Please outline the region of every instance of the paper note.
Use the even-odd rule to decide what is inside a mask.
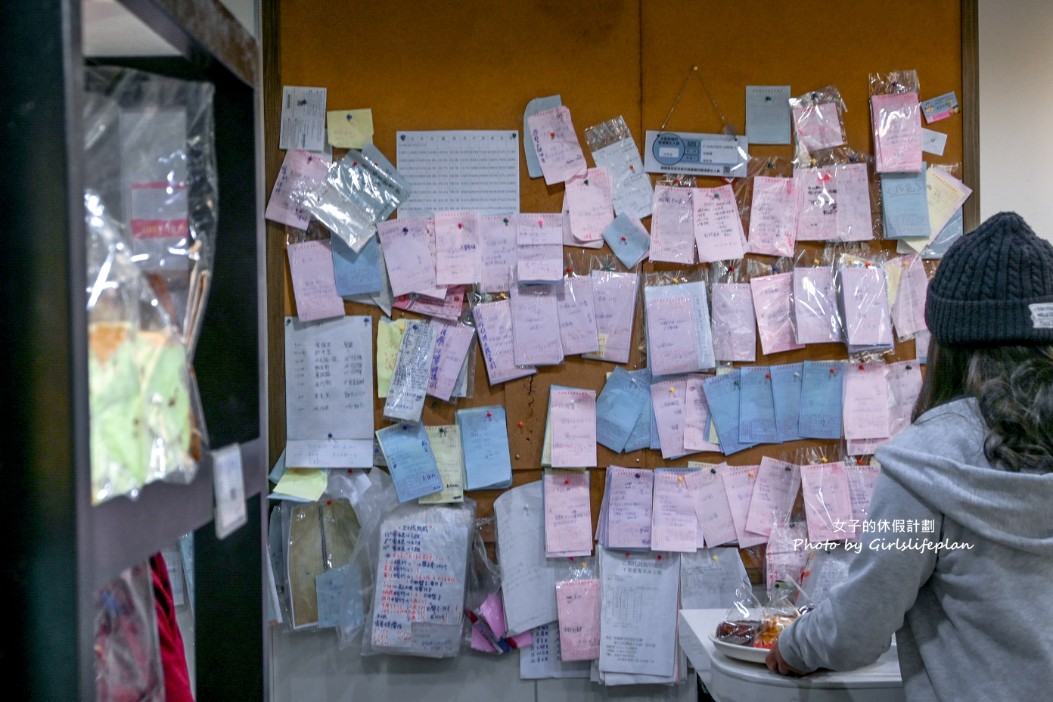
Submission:
[[[500,300],[476,305],[472,311],[488,375],[490,386],[536,373],[536,368],[522,368],[515,365],[511,305],[510,300]]]
[[[863,346],[892,346],[893,339],[885,270],[877,266],[842,268],[839,272],[843,302],[845,327],[848,344]]]
[[[600,580],[593,578],[575,579],[556,583],[556,594],[559,622],[562,658],[567,661],[594,660],[599,657],[600,629]]]
[[[317,469],[311,469],[289,468],[283,473],[281,478],[275,486],[274,492],[284,496],[309,502],[313,502],[319,499],[326,490],[328,479],[328,471]]]
[[[347,316],[322,322],[306,323],[287,317],[285,322],[286,404],[287,437],[286,462],[290,468],[372,467],[373,408],[372,387],[372,322],[370,316]]]
[[[812,168],[802,168],[795,170],[794,177],[797,181],[798,199],[797,204],[796,241],[830,241],[839,239],[837,198],[838,188],[835,175],[835,166]]]
[[[716,361],[739,361],[754,362],[756,355],[756,345],[757,341],[756,324],[751,289],[748,283],[714,283],[712,287],[712,324],[714,353]]]
[[[735,195],[730,185],[714,188],[700,188],[692,190],[692,202],[694,213],[694,224],[693,229],[700,263],[743,258],[747,244]]]
[[[588,168],[571,119],[570,109],[562,105],[540,111],[527,117],[528,128],[546,184],[551,185],[564,182],[574,176],[584,174]]]
[[[696,365],[689,370],[704,370],[715,366],[709,309],[705,282],[699,281],[667,285],[649,286],[645,288],[645,307],[649,309],[656,300],[670,298],[674,299],[686,297],[690,302],[690,319],[694,331],[693,340],[697,357]],[[665,370],[674,365],[688,362],[682,355],[675,363],[663,363],[659,358],[663,353],[661,349],[654,347],[650,334],[651,329],[649,324],[649,360],[653,375],[660,375],[675,371],[666,370],[660,371],[653,366],[657,361]],[[667,344],[671,341],[666,324],[659,324],[659,345]],[[692,331],[690,327],[683,332],[690,336]],[[667,314],[659,318],[668,321]]]
[[[396,133],[397,159],[399,170],[413,188],[410,197],[400,205],[399,217],[430,217],[439,211],[473,211],[483,215],[519,212],[519,133],[513,130],[455,130],[451,131],[400,131]]]
[[[444,488],[424,426],[416,422],[401,422],[378,430],[376,434],[397,494],[399,502],[405,502],[438,492]]]
[[[650,405],[649,385],[640,381],[620,367],[614,367],[596,401],[597,442],[618,453],[623,451],[635,425],[644,409],[645,404]]]
[[[737,537],[734,520],[723,482],[715,467],[703,468],[683,476],[693,492],[693,504],[696,516],[704,537],[704,542],[707,547],[717,546],[735,541]]]
[[[802,107],[795,107],[791,112],[797,140],[802,147],[809,152],[813,152],[838,146],[845,143],[845,136],[841,122],[840,109],[837,102],[814,102]]]
[[[805,361],[803,364],[801,388],[799,432],[802,438],[836,439],[841,437],[842,411],[843,363],[839,361]]]
[[[779,442],[795,441],[801,437],[799,433],[803,363],[795,363],[771,366],[773,403],[775,411],[776,423]]]
[[[442,484],[442,491],[419,498],[419,504],[446,504],[463,502],[464,480],[464,466],[459,426],[455,425],[425,426],[427,436]]]
[[[427,387],[427,394],[449,402],[456,388],[475,333],[473,328],[463,324],[452,323],[441,320],[432,319],[430,323],[434,340],[434,358],[430,370]]]
[[[476,213],[467,211],[437,211],[435,215],[435,260],[436,282],[440,285],[473,284],[480,279],[479,223]]]
[[[510,289],[517,260],[518,218],[512,215],[487,215],[479,217],[480,279],[479,291],[486,293],[506,292]]]
[[[572,355],[598,352],[598,335],[596,326],[592,276],[569,276],[564,278],[562,286],[556,290],[556,297],[561,346],[565,355]]]
[[[303,230],[307,229],[312,215],[303,207],[303,202],[310,193],[320,187],[326,176],[329,163],[326,159],[306,151],[294,149],[287,152],[272,189],[265,213],[267,219]]]
[[[623,553],[602,549],[600,553],[601,593],[601,637],[599,667],[600,671],[672,676],[675,657],[678,608],[679,570],[679,555],[671,553],[632,554],[627,559]]]
[[[550,390],[549,414],[552,425],[552,466],[557,468],[566,467],[582,468],[596,466],[596,400],[595,391],[583,389],[552,386]]]
[[[746,106],[746,134],[751,144],[790,144],[790,86],[747,85],[745,94]]]
[[[924,171],[929,214],[930,236],[935,237],[959,210],[970,195],[973,190],[941,168],[929,168]]]
[[[435,317],[446,320],[458,320],[462,313],[465,296],[465,286],[451,286],[445,290],[444,296],[437,299],[413,293],[395,298],[393,304],[395,308],[413,312],[424,316]]]
[[[558,622],[554,621],[533,629],[533,645],[520,648],[520,676],[521,680],[576,678],[590,678],[591,660],[562,662]]]
[[[649,178],[645,172],[638,148],[631,134],[626,138],[617,140],[591,152],[597,167],[606,169],[610,175],[612,186],[612,198],[615,212],[620,215],[624,214],[640,219],[651,215],[653,189]]]
[[[331,236],[330,242],[332,247],[335,287],[337,294],[346,299],[351,297],[378,293],[383,283],[380,268],[380,244],[376,238],[371,238],[359,252],[355,252],[339,237]]]
[[[613,549],[623,549],[638,550],[650,549],[653,495],[654,472],[650,470],[633,469],[611,466],[608,471],[608,482],[607,541],[605,545]]]
[[[947,134],[933,130],[922,128],[922,148],[923,152],[932,154],[938,156],[942,156],[946,146],[947,138]]]
[[[749,252],[779,256],[792,256],[795,240],[798,199],[797,193],[798,183],[794,178],[784,178],[761,176],[754,176],[749,226],[748,245]]]
[[[719,440],[721,451],[726,455],[731,455],[755,444],[740,441],[739,422],[741,382],[741,369],[736,369],[728,373],[706,378],[703,387]]]
[[[603,232],[603,239],[626,268],[633,268],[648,255],[650,244],[650,236],[639,220],[630,215],[620,213]]]
[[[894,327],[900,340],[913,336],[919,331],[926,329],[924,310],[927,293],[928,278],[921,258],[917,254],[897,257],[885,265],[891,282],[893,270],[898,270],[900,276],[892,309],[892,318]]]
[[[378,398],[386,398],[389,390],[392,375],[396,363],[398,350],[409,319],[392,320],[381,318],[378,326],[376,347],[377,393]]]
[[[550,96],[534,98],[529,101],[524,111],[523,122],[523,133],[529,135],[530,131],[528,124],[529,117],[537,112],[562,105],[561,98],[558,94]],[[523,140],[523,150],[528,169],[529,178],[539,178],[543,175],[539,161],[537,152],[531,139],[527,138]]]
[[[750,366],[741,368],[740,380],[739,429],[739,441],[746,444],[769,443],[776,443],[778,440],[770,369],[765,366]]]
[[[862,241],[874,239],[874,233],[871,201],[870,180],[867,163],[837,164],[834,170],[837,190],[835,201],[837,212],[837,221],[838,239],[842,241]]]
[[[589,485],[589,473],[583,470],[579,471],[550,469],[545,471],[543,479],[544,495],[546,558],[588,556],[592,554],[592,533]]]
[[[378,233],[381,244],[388,254],[385,258],[389,282],[393,295],[400,296],[411,293],[432,294],[436,287],[435,261],[428,242],[430,234],[425,220],[418,218],[400,218],[381,222],[378,226]]]
[[[545,532],[542,481],[534,481],[503,492],[494,500],[497,556],[501,566],[503,600],[509,635],[514,635],[557,620],[558,615],[555,597],[555,584],[566,570],[565,565],[557,560],[549,561],[545,555],[544,536]]]
[[[647,300],[646,311],[649,366],[655,376],[691,372],[699,369],[700,365],[694,330],[691,301],[686,297],[666,297]],[[652,288],[645,288],[646,293]]]
[[[426,320],[412,320],[407,323],[405,332],[400,343],[383,413],[387,419],[419,422],[423,408],[433,361],[435,340],[432,326]]]
[[[753,277],[750,282],[762,351],[766,356],[785,351],[803,348],[802,344],[797,343],[791,321],[791,306],[793,282],[791,271],[767,276]]]
[[[875,166],[878,173],[895,172],[916,172],[922,169],[921,148],[922,141],[920,111],[917,93],[913,92],[871,95],[871,115],[874,139]]]
[[[780,524],[790,516],[801,482],[800,468],[792,463],[763,456],[757,471],[757,479],[754,485],[745,527],[748,532],[769,536],[774,524]]]
[[[721,609],[734,600],[736,591],[748,577],[743,561],[737,549],[729,547],[700,549],[696,554],[681,554],[681,608],[686,609]]]
[[[611,361],[617,363],[628,363],[631,344],[633,318],[635,313],[638,278],[638,273],[600,270],[592,270],[594,302],[598,337],[600,349],[596,354],[584,354],[586,358]]]
[[[953,91],[926,100],[920,103],[920,107],[923,115],[927,123],[931,123],[945,119],[960,111],[956,95]]]
[[[691,188],[681,188],[661,185],[655,187],[653,211],[651,226],[651,243],[649,256],[652,261],[672,262],[690,264],[695,263],[695,229],[694,224],[695,214]]]
[[[932,232],[929,219],[929,210],[926,185],[926,170],[921,170],[910,173],[881,173],[882,214],[886,239],[928,239]]]
[[[566,183],[565,197],[570,229],[574,239],[581,242],[592,242],[600,239],[605,228],[612,222],[614,217],[610,177],[605,169],[601,168],[588,169],[584,175],[571,178]]]
[[[793,313],[795,324],[795,336],[797,343],[804,344],[817,343],[834,343],[842,341],[842,324],[838,310],[834,286],[834,272],[832,266],[816,266],[812,267],[794,267],[793,272]]]
[[[344,301],[336,292],[331,243],[325,239],[288,244],[287,251],[298,318],[305,322],[335,317],[344,316]]]
[[[318,152],[324,148],[325,134],[326,88],[317,87],[283,86],[282,107],[279,141],[279,148],[284,150],[295,149]]]
[[[552,365],[562,362],[564,357],[561,340],[556,290],[549,286],[535,286],[517,285],[511,289],[511,309],[514,346],[513,351],[516,366]]]
[[[517,239],[517,279],[521,283],[559,282],[562,278],[563,270],[562,235],[563,226],[562,215],[554,214],[519,214],[518,218]]]
[[[890,436],[888,386],[886,378],[887,368],[884,363],[860,364],[845,364],[845,372],[843,394],[843,425],[845,438],[851,440],[884,438]]]
[[[654,491],[651,532],[652,550],[659,551],[694,552],[698,544],[699,525],[695,513],[693,495],[683,475],[672,473],[656,472],[654,478]]]
[[[647,389],[648,400],[642,404],[641,413],[626,442],[623,452],[629,452],[647,448],[652,445],[651,439],[653,419],[653,413],[650,398],[650,391],[651,375],[647,368],[628,372],[638,383]]]
[[[509,450],[508,435],[505,410],[502,406],[495,405],[460,410],[456,411],[456,421],[461,433],[467,479],[465,489],[471,490],[507,487],[511,482],[511,458]]]
[[[743,548],[767,542],[766,536],[749,532],[746,526],[758,466],[732,466],[722,465],[717,468],[718,473],[721,477],[735,526],[739,546]]]
[[[371,108],[331,111],[327,111],[327,128],[328,140],[331,145],[339,148],[360,149],[373,140],[374,129]]]
[[[651,399],[654,422],[657,428],[663,458],[674,458],[685,455],[684,442],[684,411],[687,400],[686,379],[682,377],[670,380],[655,382],[651,385]]]
[[[704,383],[707,376],[694,374],[686,377],[686,396],[683,419],[684,420],[683,445],[685,452],[703,451],[717,452],[721,450],[719,444],[709,440],[709,427],[711,423],[711,414],[704,390]]]
[[[847,538],[848,525],[852,517],[851,499],[844,464],[840,462],[800,466],[809,541],[814,543]]]
[[[869,505],[880,470],[876,464],[858,466],[850,465],[845,465],[845,473],[848,484],[852,508],[852,516],[854,529],[848,529],[850,535],[857,536],[862,529],[862,522],[869,518]],[[859,522],[859,526],[855,526],[854,522]]]

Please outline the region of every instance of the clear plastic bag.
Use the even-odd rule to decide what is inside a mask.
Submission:
[[[570,261],[561,287],[556,290],[556,296],[561,345],[565,355],[576,355],[586,353],[596,353],[599,349],[598,333],[596,324],[593,288],[593,281],[589,271],[578,266],[574,261]]]
[[[858,550],[845,548],[833,543],[831,548],[812,551],[808,553],[808,558],[800,578],[801,588],[808,593],[809,598],[816,605],[828,599],[831,589],[836,586],[848,580],[848,572],[852,562],[858,554]]]
[[[652,214],[653,189],[649,178],[645,172],[638,148],[623,118],[619,116],[605,122],[586,128],[584,132],[586,143],[597,166],[604,168],[610,173],[615,213],[630,215],[638,219],[642,219]]]
[[[902,70],[886,73],[869,74],[870,100],[876,171],[880,173],[899,172],[918,172],[923,168],[922,157],[922,128],[918,78],[915,70]]]
[[[696,248],[694,222],[693,188],[659,184],[655,189],[651,229],[650,260],[657,262],[667,262],[688,265],[694,264],[696,259]]]
[[[639,274],[634,271],[625,271],[612,264],[608,265],[597,260],[591,272],[599,349],[595,354],[583,354],[584,358],[622,363],[628,363],[632,346],[633,325],[637,304],[639,284]]]
[[[755,362],[756,358],[757,332],[751,289],[747,278],[743,259],[715,263],[710,266],[711,273],[712,323],[714,354],[716,362],[727,361]]]
[[[814,258],[810,261],[805,261],[807,252],[802,252],[799,262],[793,269],[792,314],[791,318],[797,342],[801,344],[826,343],[838,343],[844,339],[843,322],[839,313],[834,283],[834,267],[822,259]]]
[[[560,637],[561,661],[597,660],[600,654],[600,581],[593,559],[571,559],[568,563],[568,573],[565,577],[557,581],[555,585]]]
[[[385,418],[397,421],[420,422],[433,364],[436,339],[434,327],[427,320],[409,320],[406,325],[406,330],[400,343],[383,412]]]
[[[705,268],[689,271],[670,271],[645,274],[644,305],[647,334],[647,353],[648,365],[654,377],[715,368],[715,363],[708,300]]]
[[[844,144],[846,140],[842,113],[847,111],[838,89],[833,84],[789,99],[796,145],[796,159],[800,162],[807,163],[818,153]]]
[[[868,253],[864,256],[847,252],[839,255],[835,263],[835,288],[845,331],[845,339],[851,360],[865,360],[869,357],[891,352],[894,346],[886,272],[880,257]]]
[[[747,249],[747,242],[741,216],[741,211],[735,191],[730,184],[714,188],[693,188],[692,199],[694,223],[694,233],[699,261],[704,263],[717,261],[742,259]]]
[[[765,175],[755,175],[750,178],[752,185],[750,198],[749,219],[748,252],[777,256],[792,256],[796,240],[799,181],[792,177],[773,177]]]
[[[100,700],[133,700],[145,702],[165,702],[165,689],[158,634],[157,616],[151,572],[147,563],[139,563],[123,571],[119,576],[96,591],[93,596],[94,616],[94,663],[96,696]]]
[[[744,579],[735,592],[735,598],[726,611],[722,620],[718,625],[715,635],[720,640],[734,645],[745,646],[754,646],[760,632],[761,624],[764,613],[764,607],[754,594],[752,586],[748,579]]]

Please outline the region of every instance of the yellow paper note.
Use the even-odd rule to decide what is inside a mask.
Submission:
[[[904,242],[908,245],[915,251],[919,253],[928,245],[930,238],[928,237],[924,237],[920,238],[907,238],[899,240]]]
[[[889,306],[890,310],[894,306],[903,269],[909,265],[911,259],[901,256],[885,263],[884,266],[886,273],[886,287]]]
[[[930,225],[930,240],[935,237],[962,205],[972,192],[970,188],[957,179],[938,167],[931,167],[926,170],[926,192],[928,204]]]
[[[425,430],[435,459],[440,477],[443,483],[443,488],[440,492],[419,498],[419,504],[463,503],[463,487],[465,483],[465,472],[461,440],[460,429],[457,425],[444,425],[442,426],[426,426]]]
[[[374,131],[371,108],[335,111],[327,111],[328,141],[333,147],[361,149],[368,143],[372,143]]]
[[[386,398],[387,396],[396,362],[398,350],[405,332],[406,324],[406,318],[396,320],[381,319],[377,329],[376,374],[377,372],[377,392],[379,398]]]
[[[316,469],[288,468],[275,487],[273,492],[312,501],[318,500],[325,491],[327,484],[328,474],[326,470]]]

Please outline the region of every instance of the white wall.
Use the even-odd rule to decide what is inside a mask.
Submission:
[[[981,220],[1006,209],[1020,213],[1038,234],[1053,241],[1053,41],[1053,3],[1046,0],[979,0],[980,204]]]

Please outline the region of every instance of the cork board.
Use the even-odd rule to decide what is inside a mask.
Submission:
[[[691,0],[584,0],[572,3],[544,0],[496,3],[479,0],[352,3],[285,0],[280,5],[280,84],[327,87],[329,109],[372,108],[375,126],[374,144],[394,162],[397,130],[522,129],[523,109],[532,98],[557,94],[570,109],[581,142],[585,128],[621,115],[642,149],[645,129],[658,129],[667,118],[669,130],[718,133],[724,125],[698,82],[690,80],[670,117],[669,112],[694,65],[726,120],[743,133],[746,85],[791,85],[791,96],[830,85],[837,85],[847,106],[845,121],[849,147],[871,152],[868,74],[903,69],[918,70],[922,99],[953,91],[962,99],[961,5],[959,1],[799,4],[746,0],[732,4]],[[489,388],[481,358],[476,363],[474,397],[453,405],[428,399],[422,420],[428,425],[453,423],[455,408],[501,404],[507,412],[515,485],[539,479],[548,389],[554,383],[600,390],[613,364],[570,357],[563,365],[541,368],[536,375]],[[664,462],[656,450],[616,455],[600,445],[592,486],[594,520],[603,494],[603,468],[610,464],[646,467],[686,464],[687,459]],[[521,211],[560,212],[564,186],[547,187],[542,179],[530,179],[521,153]],[[757,365],[846,357],[843,345],[830,344],[764,357],[758,348]],[[954,116],[931,127],[948,135],[945,154],[929,161],[952,164],[962,160],[962,117]],[[288,272],[271,278],[269,299],[287,314],[295,314]],[[730,464],[756,464],[763,454],[780,456],[797,445],[766,445],[733,455]],[[271,432],[284,432],[284,399],[280,382],[271,382]],[[489,516],[498,490],[472,492],[481,516]],[[752,146],[754,156],[791,157],[791,146]],[[272,378],[282,373],[281,343],[271,343]],[[912,340],[897,346],[894,360],[915,358]],[[347,303],[347,314],[381,314],[374,308]],[[689,459],[713,462],[724,460],[720,454],[694,454]],[[273,124],[279,118],[272,100],[265,118]],[[376,427],[385,426],[380,400],[376,405]],[[640,367],[640,352],[634,351],[627,369]],[[874,242],[870,247],[894,251],[893,243]],[[722,182],[703,178],[696,185],[709,188]],[[285,266],[284,259],[273,255],[270,266]],[[268,154],[271,163],[280,163],[281,151]],[[283,237],[282,229],[271,226],[271,237]],[[640,337],[639,313],[633,333]]]

